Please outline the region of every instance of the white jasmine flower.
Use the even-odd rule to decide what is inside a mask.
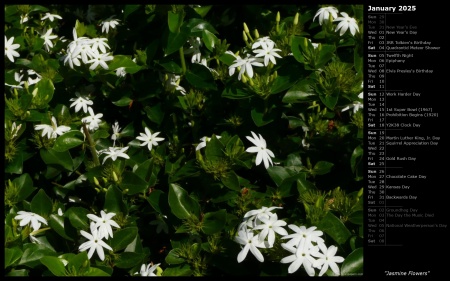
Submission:
[[[201,142],[196,146],[196,150],[199,150],[207,145],[205,144],[211,140],[211,138],[209,137],[205,136],[201,138],[200,139]],[[222,137],[220,136],[216,136],[216,138],[220,139]]]
[[[89,130],[94,131],[92,130],[97,130],[99,127],[100,122],[101,124],[101,120],[100,118],[104,115],[100,113],[96,115],[91,107],[88,107],[88,111],[90,115],[90,116],[82,118],[81,122],[89,124]]]
[[[106,32],[108,34],[110,26],[113,30],[116,26],[117,25],[119,25],[119,21],[121,21],[117,19],[113,19],[114,16],[113,16],[101,22],[102,28],[102,32],[104,33]]]
[[[108,39],[106,38],[94,38],[90,40],[92,45],[91,48],[93,51],[98,51],[99,48],[102,53],[106,53],[107,52],[106,48],[110,49],[110,47],[107,43]]]
[[[271,43],[275,44],[273,40],[269,39],[271,38],[267,36],[265,37],[261,37],[256,40],[252,45],[252,49],[255,49],[259,47],[262,47],[262,45],[266,45]]]
[[[314,43],[310,40],[312,39],[308,39],[310,43],[311,43],[314,48],[314,49],[318,49],[316,48],[320,45],[318,43]]]
[[[340,275],[340,270],[336,263],[341,263],[345,260],[343,257],[339,256],[335,256],[336,253],[338,249],[337,247],[333,245],[328,248],[327,248],[325,244],[319,242],[318,246],[322,253],[318,252],[312,253],[315,257],[319,257],[318,258],[313,264],[314,267],[321,269],[319,276],[322,276],[330,267],[334,274],[339,275]]]
[[[292,224],[287,226],[296,233],[292,234],[291,234],[283,236],[282,239],[292,239],[285,244],[289,246],[300,247],[304,240],[308,245],[312,242],[319,243],[324,243],[324,239],[320,237],[323,235],[323,232],[319,230],[314,226],[307,228],[305,226],[301,226],[299,227],[295,225]]]
[[[255,164],[258,165],[262,162],[264,162],[264,165],[266,169],[270,166],[268,165],[273,165],[273,163],[271,157],[275,157],[272,151],[267,148],[266,142],[264,138],[259,134],[259,138],[254,132],[251,131],[253,138],[249,136],[246,136],[247,139],[252,142],[255,146],[250,147],[245,150],[248,152],[253,153],[257,153]]]
[[[33,231],[36,231],[40,229],[42,223],[46,225],[47,225],[47,221],[41,216],[32,212],[22,211],[18,211],[16,216],[13,218],[16,220],[20,220],[19,226],[23,226],[28,225],[30,222],[32,229],[33,227]]]
[[[63,216],[64,214],[61,208],[58,208],[57,212],[59,216]]]
[[[62,19],[62,17],[56,14],[45,13],[45,16],[41,18],[41,21],[45,21],[43,20],[48,19],[52,22],[53,22],[55,18],[60,19]]]
[[[71,53],[72,58],[81,58],[84,64],[90,63],[89,62],[89,60],[93,59],[95,56],[95,54],[90,45],[90,41],[89,43],[83,42],[85,43],[80,43],[76,44]]]
[[[164,83],[166,91],[171,92],[175,90],[180,91],[182,95],[185,95],[186,94],[186,90],[181,86],[179,85],[181,77],[182,76],[178,75],[170,73],[171,74],[166,74],[166,78],[163,77],[165,76],[161,76],[160,78]]]
[[[76,30],[76,28],[73,28],[72,35],[73,33],[73,41],[69,43],[68,48],[71,51],[69,52],[73,52],[77,46],[77,45],[82,44],[86,44],[90,45],[92,40],[86,37],[78,37]]]
[[[52,125],[42,124],[39,125],[35,125],[35,130],[42,130],[42,134],[41,136],[47,135],[47,138],[52,139],[57,138],[57,136],[61,135],[66,132],[70,130],[70,127],[62,125],[58,127],[56,119],[54,116],[51,119],[51,121]]]
[[[116,69],[116,76],[119,77],[125,77],[127,73],[126,72],[125,67],[120,67]]]
[[[267,242],[269,243],[269,247],[272,247],[275,241],[275,232],[281,235],[288,235],[288,232],[282,226],[286,226],[286,222],[282,220],[278,220],[278,218],[277,214],[273,214],[273,215],[267,218],[268,217],[260,217],[259,220],[263,223],[258,225],[257,225],[252,229],[257,230],[262,230],[259,234],[259,242],[263,242],[266,237],[268,238]]]
[[[308,149],[309,149],[310,145],[310,144],[306,142],[306,138],[303,138],[301,143],[302,143],[303,148]]]
[[[127,151],[129,147],[128,146],[126,147],[121,148],[117,147],[110,147],[109,146],[108,151],[102,151],[101,153],[107,154],[107,155],[103,160],[102,164],[104,164],[109,157],[110,159],[111,157],[112,161],[116,161],[117,158],[120,157],[127,159],[130,159],[130,157],[124,152]]]
[[[359,32],[359,28],[357,23],[355,19],[351,17],[349,17],[347,13],[343,12],[341,12],[341,17],[336,18],[333,22],[340,22],[337,26],[335,30],[337,32],[340,28],[340,36],[341,36],[349,29],[351,34],[354,36],[356,32]]]
[[[23,23],[28,22],[29,18],[28,19],[28,14],[22,14],[20,17],[20,24],[25,24]]]
[[[255,57],[260,57],[264,56],[264,65],[267,66],[269,62],[269,60],[274,64],[276,64],[276,60],[275,57],[282,58],[277,52],[281,51],[280,49],[274,48],[275,43],[273,42],[268,42],[264,44],[260,44],[262,49],[254,49],[253,52],[257,54]]]
[[[115,141],[120,138],[120,132],[121,128],[119,126],[118,122],[116,121],[114,125],[112,125],[113,134],[111,136],[111,140],[113,140],[113,146],[115,146]]]
[[[15,50],[19,48],[20,48],[20,44],[13,44],[14,38],[14,37],[9,38],[8,40],[6,36],[5,37],[5,54],[11,62],[14,62],[14,57],[20,57],[20,54],[16,51]]]
[[[74,107],[75,105],[75,112],[79,112],[81,108],[82,110],[83,108],[83,112],[86,113],[88,112],[88,108],[92,108],[89,106],[93,105],[93,101],[89,100],[89,98],[80,96],[81,95],[77,92],[75,93],[78,98],[72,98],[69,100],[74,102],[70,105],[70,107]]]
[[[165,138],[157,137],[160,133],[161,132],[156,132],[152,134],[150,130],[146,127],[145,128],[145,135],[144,133],[140,133],[140,134],[141,135],[136,138],[137,139],[143,142],[143,143],[140,144],[140,146],[144,146],[147,145],[149,150],[151,151],[152,150],[152,146],[157,146],[159,141],[165,140],[163,139]]]
[[[91,233],[88,233],[82,230],[80,232],[81,236],[82,235],[89,240],[88,241],[83,243],[79,246],[79,251],[85,251],[89,249],[88,256],[89,260],[93,255],[95,251],[96,251],[99,257],[102,261],[106,258],[105,257],[103,247],[111,251],[113,250],[110,246],[103,241],[101,236],[99,232],[96,227],[94,222],[91,222],[90,227]]]
[[[58,37],[57,35],[51,35],[52,31],[52,28],[49,28],[46,33],[40,37],[43,39],[44,39],[44,44],[47,51],[48,53],[50,50],[50,48],[53,48],[53,44],[51,40],[52,39],[54,39]]]
[[[292,253],[292,255],[286,257],[280,260],[280,263],[291,263],[288,269],[288,273],[293,273],[297,271],[302,265],[309,276],[315,276],[315,271],[313,267],[315,260],[311,255],[311,253],[315,253],[317,250],[309,244],[304,241],[302,245],[298,248],[288,245],[282,243],[281,246]]]
[[[77,57],[73,57],[69,49],[67,53],[67,54],[60,58],[64,61],[64,65],[66,65],[66,63],[69,63],[69,66],[72,70],[74,67],[74,65],[79,66],[81,65],[79,59],[82,56]]]
[[[232,72],[234,75],[234,69],[232,68],[236,68],[240,67],[240,70],[238,76],[238,80],[241,80],[242,75],[246,73],[248,77],[252,78],[253,76],[253,70],[252,66],[256,66],[260,67],[264,66],[260,61],[260,59],[248,55],[246,58],[242,59],[240,57],[235,60],[233,64],[229,66],[230,77]]]
[[[34,71],[35,70],[29,69],[27,71],[28,80],[27,80],[29,85],[32,85],[37,83],[41,80],[42,76]],[[36,76],[34,79],[31,77]]]
[[[363,108],[363,103],[362,103],[358,101],[354,101],[352,104],[348,105],[343,108],[342,108],[341,112],[343,112],[349,110],[351,108],[353,108],[353,113],[356,113],[358,110]]]
[[[258,261],[263,262],[264,262],[264,258],[258,248],[266,248],[265,243],[259,241],[259,237],[257,234],[255,237],[253,232],[245,229],[242,229],[238,231],[238,236],[234,237],[235,242],[236,242],[244,246],[238,255],[237,259],[238,263],[242,262],[246,257],[249,251],[256,257]]]
[[[98,65],[101,65],[105,70],[109,69],[108,65],[105,63],[108,61],[110,61],[114,59],[114,57],[109,55],[109,53],[100,53],[97,51],[95,52],[93,52],[93,58],[86,63],[92,63],[92,65],[88,68],[91,70],[92,70],[96,69]]]
[[[113,237],[112,226],[117,227],[115,228],[120,228],[120,227],[114,220],[110,219],[116,215],[115,213],[105,213],[102,209],[101,211],[101,217],[99,217],[93,214],[87,214],[87,217],[95,222],[95,226],[98,230],[98,234],[101,240],[103,238],[107,239],[110,237],[108,236]]]
[[[16,125],[16,122],[14,122],[12,123],[11,132],[11,139],[14,139],[16,137],[22,126],[22,124]],[[6,128],[6,123],[5,126]]]
[[[159,263],[154,265],[151,263],[147,264],[149,265],[143,264],[142,265],[139,273],[137,272],[134,273],[135,275],[140,274],[140,276],[157,276],[154,272],[156,268],[161,264]]]
[[[318,10],[315,15],[313,19],[314,22],[317,16],[319,20],[319,22],[320,26],[321,25],[326,21],[331,21],[339,16],[336,14],[338,13],[338,9],[332,6],[327,6],[329,7],[323,7]]]
[[[27,69],[27,74],[26,76],[28,77],[27,81],[29,86],[37,83],[41,80],[42,76],[31,69]],[[25,81],[21,81],[24,76],[24,69],[22,69],[18,72],[15,72],[14,74],[14,78],[16,82],[19,82],[19,84],[14,86],[18,88],[23,88],[22,85],[24,85]]]
[[[185,54],[192,54],[191,62],[194,63],[201,63],[201,53],[199,48],[202,46],[202,42],[199,36],[194,38],[189,38],[188,42],[189,42],[191,46],[189,49],[185,50]]]

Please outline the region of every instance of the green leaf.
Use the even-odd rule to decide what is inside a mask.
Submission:
[[[28,277],[29,275],[29,270],[27,269],[22,269],[18,270],[12,269],[12,270],[5,275],[5,276],[14,277]]]
[[[232,65],[236,59],[237,58],[232,55],[228,53],[225,53],[223,54],[219,57],[219,60],[228,66]]]
[[[57,138],[53,147],[53,149],[57,152],[63,152],[75,147],[76,147],[84,143],[84,135],[80,132],[82,131],[75,130],[73,131],[69,131],[65,133]]]
[[[168,73],[179,74],[183,73],[182,72],[182,68],[175,62],[174,62],[171,57],[171,60],[167,61],[164,59],[161,60],[158,64],[162,66]],[[169,57],[166,58],[169,59]]]
[[[49,216],[52,211],[52,202],[51,198],[47,195],[43,189],[40,189],[36,195],[33,198],[31,202],[31,210],[32,212],[42,216],[45,218]]]
[[[83,273],[83,276],[91,276],[95,277],[104,276],[110,277],[112,275],[98,268],[92,267],[90,267],[87,271]]]
[[[111,238],[110,242],[110,246],[113,248],[114,252],[124,249],[131,243],[133,242],[136,237],[138,233],[138,228],[136,227],[129,227],[121,229],[120,229],[114,232],[114,236]]]
[[[287,91],[282,100],[282,102],[287,103],[299,103],[314,100],[318,97],[317,96],[311,86],[311,80],[307,79],[302,79],[291,88]]]
[[[149,159],[141,163],[137,164],[138,165],[134,172],[137,176],[146,181],[148,181],[152,173],[152,171],[154,164],[154,159],[152,158]]]
[[[321,44],[320,50],[318,58],[314,67],[314,69],[318,69],[323,68],[330,59],[334,56],[336,51],[336,47],[333,45]]]
[[[33,99],[37,100],[40,102],[37,104],[41,105],[48,104],[52,98],[53,96],[55,87],[54,87],[53,83],[50,79],[43,77],[35,86],[39,89]]]
[[[304,37],[294,36],[291,39],[291,51],[294,57],[297,61],[301,63],[305,63],[305,59],[302,52],[305,52],[303,51],[308,50],[308,39]]]
[[[70,108],[63,104],[57,104],[54,110],[53,111],[53,117],[54,115],[57,120],[69,120],[71,119]]]
[[[272,85],[271,84],[270,94],[275,94],[279,93],[288,89],[298,81],[301,77],[306,76],[306,71],[302,65],[297,63],[292,57],[287,57],[280,62],[280,67],[277,71],[277,76]]]
[[[130,74],[133,74],[137,72],[142,68],[134,62],[130,57],[123,55],[114,55],[114,59],[108,64],[109,70],[113,71],[120,67],[124,67],[126,72]]]
[[[50,227],[58,234],[65,239],[70,241],[74,241],[76,232],[75,228],[74,228],[69,224],[69,220],[64,216],[58,216],[60,215],[51,214],[49,219],[48,221],[49,227]],[[68,232],[72,232],[69,234],[73,235],[74,238],[70,237],[67,233]]]
[[[186,26],[190,31],[192,34],[193,32],[192,36],[196,36],[198,37],[202,36],[199,34],[205,30],[206,30],[212,33],[216,34],[218,33],[210,23],[202,19],[194,18],[193,18],[189,20],[189,21],[186,25]]]
[[[208,90],[217,90],[217,87],[215,83],[214,78],[212,74],[208,68],[201,64],[192,64],[189,69],[186,73],[186,78],[189,83],[196,88]]]
[[[225,98],[232,99],[246,99],[252,97],[253,95],[252,93],[244,91],[244,90],[239,87],[235,85],[230,85],[228,84],[222,92],[221,96]]]
[[[182,165],[180,169],[179,169],[174,173],[170,175],[168,180],[170,184],[171,183],[176,182],[187,177],[192,177],[196,176],[200,174],[200,172],[198,168],[197,163],[195,159],[190,159],[190,160],[186,162]]]
[[[225,149],[225,153],[228,157],[232,159],[237,158],[244,153],[245,149],[245,147],[242,141],[239,137],[238,135],[234,135],[232,138],[227,141]]]
[[[319,97],[323,104],[329,108],[329,109],[334,110],[335,105],[336,106],[339,96],[338,94],[334,94],[328,95],[320,94]]]
[[[58,276],[65,276],[66,274],[66,270],[64,264],[60,258],[52,256],[45,256],[40,259],[41,263],[47,267],[53,275]]]
[[[202,35],[202,39],[205,45],[209,51],[213,52],[215,45],[218,40],[218,39],[214,34],[207,30],[203,30]]]
[[[125,5],[123,15],[124,20],[131,14],[137,10],[142,6],[140,5]]]
[[[126,214],[127,212],[127,208],[124,202],[123,198],[123,194],[118,187],[114,185],[110,185],[107,190],[105,194],[105,199],[104,208],[105,212],[123,213]]]
[[[318,161],[312,170],[312,174],[317,175],[321,175],[329,173],[334,165],[335,164],[325,161]]]
[[[168,22],[169,30],[173,33],[177,33],[178,31],[179,26],[182,24],[183,16],[181,12],[179,13],[173,13],[172,11],[168,11]]]
[[[147,198],[147,200],[153,208],[156,211],[161,214],[167,214],[170,210],[170,208],[168,204],[168,196],[163,191],[156,189],[151,192]]]
[[[189,37],[189,31],[185,28],[182,27],[180,31],[180,32],[175,33],[173,32],[169,32],[169,34],[166,46],[164,50],[166,56],[171,54],[180,49],[187,41]]]
[[[170,265],[172,265],[181,264],[185,262],[185,259],[182,257],[180,255],[181,250],[178,248],[174,248],[168,253],[165,259],[166,262]]]
[[[121,107],[129,106],[132,101],[133,101],[129,96],[125,95],[123,96],[118,100],[111,102],[115,105]]]
[[[24,265],[28,266],[32,268],[40,264],[40,259],[45,256],[56,256],[56,253],[48,248],[44,245],[33,244],[31,243],[24,246],[24,251],[19,263],[19,265]]]
[[[348,255],[342,264],[341,269],[341,276],[350,276],[361,275],[363,272],[363,261],[364,257],[363,252],[363,248],[358,248]]]
[[[221,161],[225,156],[223,150],[224,150],[224,146],[219,139],[218,139],[214,134],[208,142],[205,148],[205,156],[207,160],[212,161]]]
[[[199,7],[195,7],[193,8],[202,18],[205,17],[208,12],[212,7],[212,5],[205,6],[203,5]]]
[[[131,268],[138,265],[141,265],[147,254],[141,253],[128,252],[124,252],[119,255],[118,259],[115,260],[115,264],[114,265],[118,268],[122,268],[126,269]]]
[[[192,271],[191,267],[187,264],[183,264],[181,265],[177,265],[179,266],[165,268],[162,274],[162,276],[182,276],[191,277],[192,275]]]
[[[20,259],[23,254],[22,250],[18,247],[15,247],[11,248],[5,248],[4,251],[4,267],[5,269],[13,264]]]
[[[148,187],[148,185],[146,181],[142,179],[131,171],[124,171],[122,175],[122,180],[120,184],[121,189],[124,190],[128,189],[128,194],[131,195],[144,192]]]
[[[239,191],[240,191],[240,185],[238,177],[235,172],[231,170],[226,173],[227,174],[221,177],[221,182],[227,187],[232,190]]]
[[[185,219],[189,218],[192,214],[199,217],[200,213],[200,205],[196,200],[189,196],[187,192],[182,187],[177,184],[171,183],[169,186],[169,193],[168,197],[169,205],[173,214],[180,219]]]
[[[83,230],[89,229],[88,216],[87,218],[87,214],[91,213],[86,209],[81,207],[72,207],[65,211],[65,216],[69,218],[71,224],[77,229],[85,229]]]
[[[221,231],[225,225],[227,212],[223,209],[220,210],[215,212],[209,212],[204,215],[202,223],[202,230],[205,234],[210,235],[214,234]]]
[[[339,245],[343,245],[351,236],[351,233],[339,218],[336,217],[333,213],[329,212],[325,215],[325,216],[319,223],[317,226],[318,228],[326,233],[336,241]]]
[[[49,10],[48,8],[40,5],[31,5],[29,11],[29,13],[41,11],[42,12],[48,12]]]
[[[363,225],[364,223],[364,212],[362,211],[357,211],[352,213],[348,216],[348,220],[352,223],[359,225]]]
[[[86,28],[84,24],[84,23],[81,22],[77,19],[75,24],[75,28],[76,32],[78,38],[82,37],[86,32]]]
[[[165,115],[165,111],[163,108],[161,103],[157,103],[151,106],[146,106],[144,109],[148,118],[153,122],[159,125],[161,124]]]
[[[260,104],[260,102],[257,102],[254,106],[251,111],[251,116],[256,126],[261,127],[270,123],[277,119],[280,116],[275,112],[277,111],[269,111],[267,114],[264,105]]]
[[[70,268],[75,270],[75,272],[79,272],[80,270],[81,269],[85,267],[85,265],[89,265],[89,261],[87,253],[87,251],[83,251],[77,254],[69,253],[61,255],[61,259],[62,258],[68,261],[67,268]]]
[[[37,187],[33,187],[33,182],[29,174],[25,173],[26,174],[23,174],[19,177],[14,179],[12,182],[17,185],[19,189],[17,197],[17,202],[20,202],[28,198],[29,195],[33,193],[36,188]]]
[[[66,169],[66,170],[73,171],[73,161],[69,151],[59,152],[53,149],[48,150],[46,149],[40,149],[40,155],[43,161],[48,165],[59,165]]]
[[[304,179],[306,173],[302,172],[298,172],[297,170],[276,166],[270,166],[267,170],[272,179],[274,180],[278,187],[278,190],[282,196],[290,196],[292,191],[293,183]]]
[[[350,161],[351,165],[352,172],[355,172],[357,168],[357,167],[361,162],[362,161],[363,149],[360,145],[353,150]]]

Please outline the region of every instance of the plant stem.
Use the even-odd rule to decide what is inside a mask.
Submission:
[[[180,57],[182,69],[182,74],[184,75],[186,72],[186,65],[184,55],[184,51],[182,46],[179,50]]]
[[[95,144],[87,128],[85,123],[83,123],[83,130],[86,137],[89,143],[89,148],[91,152],[93,159],[94,165],[99,167],[100,163],[97,152],[95,148]]]

